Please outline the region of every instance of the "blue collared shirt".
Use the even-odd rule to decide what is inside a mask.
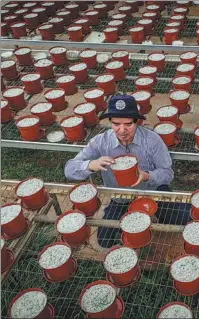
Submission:
[[[76,155],[74,159],[68,161],[65,166],[65,176],[70,179],[77,180],[86,180],[92,173],[88,168],[89,162],[99,158],[102,156],[108,156],[113,158],[117,156],[127,154],[125,155],[131,154],[136,156],[138,160],[138,164],[141,169],[150,173],[149,181],[140,183],[135,189],[155,190],[159,186],[164,184],[168,185],[173,180],[174,174],[172,167],[172,161],[166,145],[158,134],[144,127],[138,126],[133,141],[129,146],[130,152],[126,154],[126,146],[121,145],[114,132],[111,128],[107,131],[92,138],[86,147]],[[101,171],[102,178],[105,186],[108,187],[120,187],[116,181],[113,173],[109,167],[106,171]]]

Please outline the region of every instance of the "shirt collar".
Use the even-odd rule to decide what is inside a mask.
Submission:
[[[138,126],[134,137],[133,140],[130,145],[135,144],[142,146],[141,145],[141,134],[140,129]],[[117,148],[119,145],[122,146],[120,142],[116,136],[114,132],[115,131],[111,131],[114,133],[112,134],[113,140],[113,148]]]

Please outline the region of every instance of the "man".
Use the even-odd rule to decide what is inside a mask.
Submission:
[[[65,174],[67,178],[77,180],[85,180],[94,172],[101,171],[103,182],[106,187],[119,187],[109,166],[114,162],[114,157],[126,154],[132,154],[136,156],[138,160],[139,170],[139,176],[138,180],[132,187],[136,189],[170,191],[168,184],[173,180],[174,174],[172,168],[172,161],[167,148],[160,136],[154,132],[137,124],[138,119],[145,119],[145,117],[139,113],[136,102],[133,96],[123,95],[112,97],[109,102],[107,114],[106,112],[100,119],[109,118],[112,128],[90,140],[87,146],[73,159],[67,162],[65,168]],[[105,210],[105,219],[119,219],[127,210],[129,203],[122,203],[115,200],[112,200],[109,206]],[[99,228],[98,233],[99,242],[103,247],[112,246],[114,241],[110,240],[113,236],[114,230],[110,228]],[[160,215],[161,222],[170,223],[175,223],[176,220],[172,222],[170,214],[165,220],[165,212],[161,208]],[[109,241],[107,245],[105,238]]]

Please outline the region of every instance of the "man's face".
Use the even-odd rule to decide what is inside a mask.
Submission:
[[[113,129],[117,137],[122,143],[127,144],[125,143],[130,143],[133,139],[137,128],[137,124],[135,123],[133,123],[133,119],[131,118],[111,118],[112,129]]]

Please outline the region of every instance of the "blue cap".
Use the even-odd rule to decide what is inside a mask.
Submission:
[[[146,119],[145,116],[141,115],[138,111],[137,105],[136,101],[134,97],[130,95],[117,95],[119,96],[114,96],[110,98],[108,105],[108,107],[107,112],[100,117],[100,119],[109,118],[125,118],[142,119]]]

